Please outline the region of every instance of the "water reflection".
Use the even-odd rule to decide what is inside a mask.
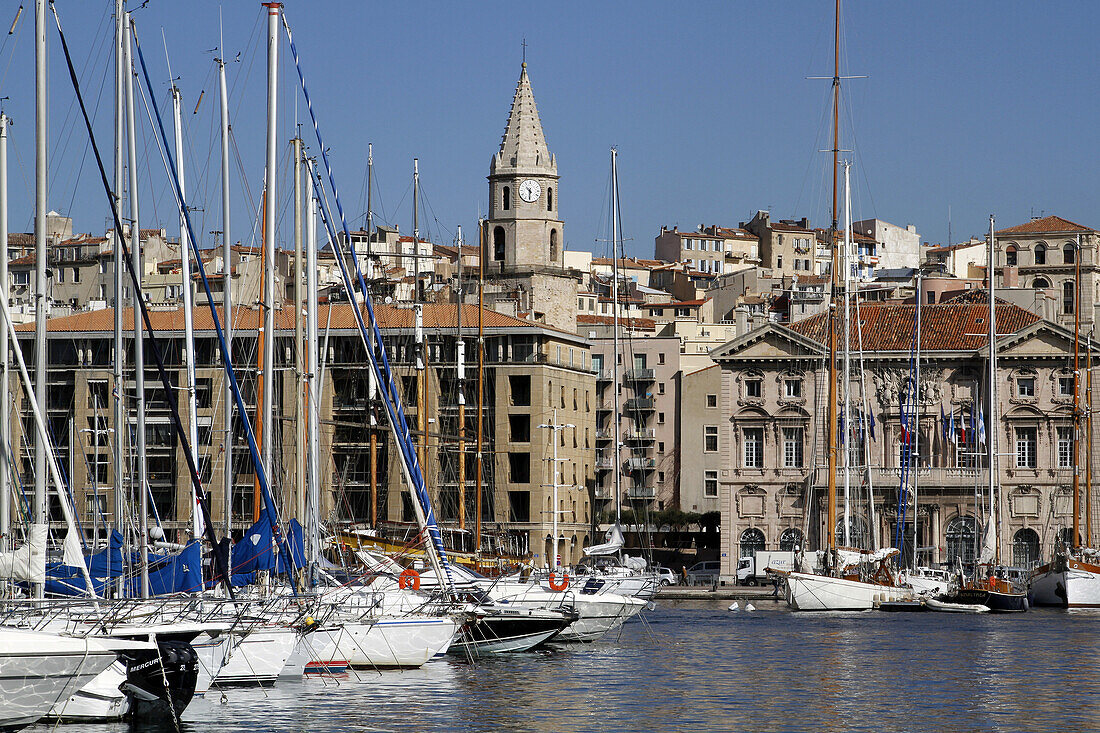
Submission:
[[[1090,729],[1100,723],[1096,622],[1100,615],[1042,611],[1016,616],[960,616],[940,614],[791,614],[776,605],[759,604],[757,613],[729,613],[723,603],[664,603],[648,615],[649,625],[633,622],[625,626],[621,639],[482,660],[473,665],[460,657],[434,661],[417,671],[353,672],[343,676],[280,682],[273,690],[230,689],[223,704],[215,691],[193,703],[185,714],[185,731],[295,731],[325,733],[332,731],[694,731],[983,730]],[[125,725],[66,726],[71,733],[124,731]]]

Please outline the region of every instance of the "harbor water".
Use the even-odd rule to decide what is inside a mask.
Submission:
[[[756,602],[756,612],[729,612],[729,601],[661,601],[655,609],[627,624],[621,634],[594,644],[565,646],[471,662],[452,655],[413,671],[358,672],[335,677],[280,681],[273,689],[231,689],[196,699],[184,714],[183,732],[298,731],[309,733],[352,731],[719,731],[949,730],[953,731],[1090,730],[1100,729],[1100,612],[1040,611],[1004,616],[921,613],[797,614],[774,602]],[[126,724],[56,727],[69,733],[126,731]],[[38,725],[32,731],[56,730],[53,726]]]

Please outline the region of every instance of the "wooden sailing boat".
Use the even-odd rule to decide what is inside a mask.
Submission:
[[[1091,546],[1091,460],[1086,461],[1086,489],[1085,496],[1086,536],[1083,543],[1080,528],[1081,424],[1082,412],[1079,400],[1080,388],[1080,266],[1080,239],[1078,238],[1075,262],[1075,302],[1073,415],[1074,447],[1073,505],[1072,532],[1069,543],[1058,543],[1050,562],[1035,569],[1031,579],[1031,599],[1036,605],[1066,607],[1100,607],[1100,551]],[[1091,459],[1091,408],[1092,404],[1091,381],[1091,357],[1092,347],[1090,338],[1087,344],[1088,355],[1086,401],[1084,413],[1087,417],[1087,454]]]
[[[824,568],[821,574],[800,571],[784,573],[787,603],[793,610],[869,610],[881,604],[909,600],[914,596],[911,589],[899,586],[895,577],[892,558],[899,553],[896,548],[885,548],[872,553],[838,546],[836,537],[838,460],[838,337],[839,323],[837,303],[842,301],[847,315],[848,299],[845,286],[840,277],[840,266],[848,273],[847,246],[843,263],[838,258],[838,219],[839,119],[840,1],[835,8],[833,98],[833,187],[830,235],[832,246],[832,302],[829,314],[827,424],[828,446],[828,510],[826,522],[827,541]],[[845,237],[850,236],[850,195],[846,165],[845,170]],[[851,467],[848,459],[843,466],[846,487]],[[849,337],[846,316],[844,320],[846,344]],[[845,398],[849,391],[846,384]]]
[[[994,218],[991,214],[988,249],[988,265],[987,272],[989,316],[987,395],[989,422],[988,438],[986,442],[989,498],[988,512],[981,550],[973,577],[961,581],[958,591],[944,599],[949,603],[970,606],[983,606],[994,612],[1023,612],[1029,610],[1026,592],[1013,584],[1007,577],[999,564],[999,512],[1001,504],[999,493],[997,439],[998,412],[997,391],[995,268],[995,247]]]

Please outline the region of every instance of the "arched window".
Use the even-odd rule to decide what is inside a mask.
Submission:
[[[1007,245],[1005,252],[1005,260],[1006,266],[1016,266],[1018,261],[1016,245]]]
[[[498,226],[494,228],[493,241],[494,239],[494,260],[501,261],[505,260],[505,232],[503,227]]]
[[[1066,264],[1071,264],[1075,263],[1075,245],[1072,243],[1067,243],[1063,246],[1064,262]]]
[[[1034,280],[1032,287],[1035,289],[1046,289],[1050,288],[1050,281],[1043,277],[1039,277]]]
[[[1042,243],[1037,243],[1034,249],[1034,265],[1046,265],[1046,246]]]
[[[765,549],[765,537],[761,530],[754,528],[748,528],[742,532],[740,540],[740,557],[755,557],[756,551]]]
[[[1074,285],[1073,281],[1066,281],[1063,285],[1063,314],[1073,314],[1075,311]]]
[[[547,192],[547,211],[553,211],[553,191],[552,187],[548,187]]]
[[[863,549],[869,549],[870,545],[867,524],[860,516],[852,515],[849,522],[849,530],[847,542],[845,540],[843,518],[839,519],[836,525],[836,543],[847,547]]]
[[[502,206],[504,210],[509,210],[511,207],[511,194],[509,186],[504,186],[502,192]]]
[[[550,257],[551,263],[556,262],[559,256],[558,234],[556,229],[552,229],[550,233],[549,250],[550,248]]]
[[[801,530],[794,528],[788,528],[781,533],[779,544],[781,551],[793,551],[797,548],[801,548],[803,544],[803,536]]]
[[[1030,568],[1039,561],[1040,542],[1038,534],[1032,529],[1025,528],[1017,531],[1013,538],[1013,565],[1022,568]]]
[[[947,563],[949,567],[954,567],[959,559],[965,565],[971,565],[975,562],[976,552],[975,542],[979,534],[978,522],[974,517],[966,516],[961,516],[953,519],[947,524],[946,531]]]

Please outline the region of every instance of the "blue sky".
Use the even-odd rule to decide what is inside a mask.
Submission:
[[[374,142],[379,218],[411,229],[411,158],[419,157],[423,188],[422,229],[438,241],[449,241],[458,223],[470,234],[488,197],[485,176],[503,131],[526,37],[529,72],[548,141],[562,176],[559,197],[568,247],[605,252],[609,146],[619,147],[622,211],[629,252],[648,256],[660,225],[737,224],[765,207],[777,218],[804,217],[823,227],[829,219],[828,140],[829,83],[805,78],[832,73],[832,4],[791,2],[472,3],[288,2],[286,8],[349,218],[361,215],[367,142]],[[843,73],[869,76],[845,82],[841,146],[852,150],[854,216],[915,225],[926,241],[946,241],[950,206],[954,240],[983,232],[990,212],[1006,227],[1043,212],[1100,227],[1099,192],[1090,175],[1098,166],[1095,29],[1100,13],[1096,3],[936,2],[902,3],[851,0],[843,6]],[[229,69],[234,130],[245,178],[234,162],[234,239],[249,240],[264,162],[265,31],[259,2],[150,2],[134,16],[163,111],[169,100],[162,29],[184,97],[189,193],[202,232],[220,228],[214,64],[220,8],[228,56],[242,55]],[[103,232],[107,213],[53,28],[50,34],[51,207],[74,216],[77,231]],[[33,179],[33,5],[29,1],[17,28],[0,49],[0,93],[13,120],[10,180],[13,231],[31,229]],[[110,2],[59,0],[58,7],[96,119],[97,138],[108,159],[111,153]],[[280,242],[288,239],[286,153],[295,118],[306,121],[284,35],[280,37]],[[144,224],[177,227],[159,155],[148,146],[141,177]],[[7,2],[0,21],[5,28],[16,10]],[[138,120],[143,141],[149,139],[149,122]],[[308,126],[302,137],[317,151]]]

